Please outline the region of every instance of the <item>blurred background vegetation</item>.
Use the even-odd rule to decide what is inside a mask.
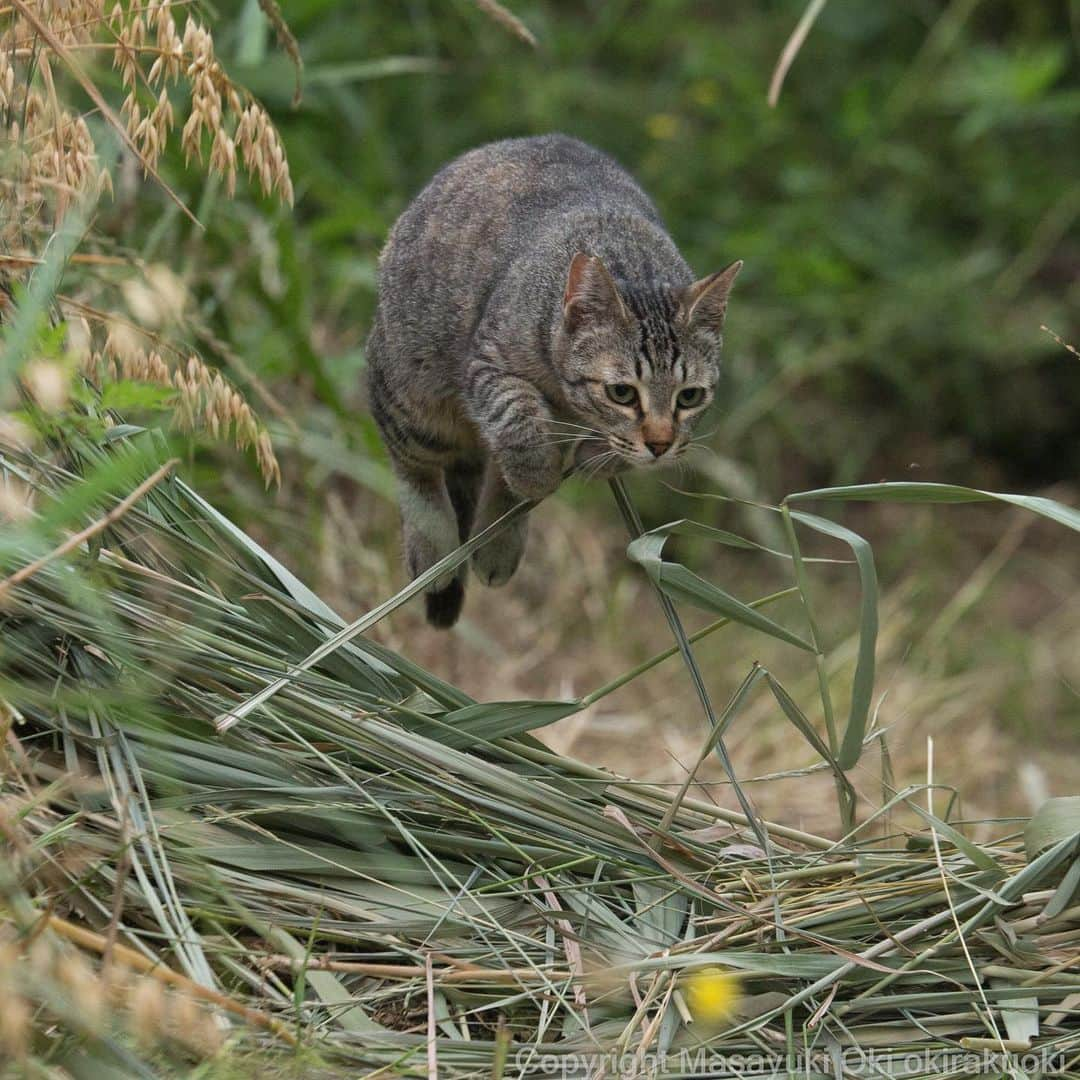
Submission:
[[[643,182],[694,268],[703,274],[737,257],[747,261],[728,320],[725,390],[711,419],[713,453],[673,483],[773,503],[787,492],[825,484],[908,478],[1051,493],[1069,502],[1080,462],[1080,360],[1040,327],[1080,341],[1080,4],[1073,0],[899,0],[886,4],[828,1],[789,72],[775,108],[766,100],[770,75],[804,7],[800,0],[724,3],[529,0],[513,6],[539,43],[533,48],[468,0],[419,0],[387,5],[291,0],[281,6],[304,60],[302,101],[294,105],[294,69],[256,0],[221,0],[214,25],[217,53],[232,75],[266,104],[283,137],[297,197],[294,210],[253,194],[233,200],[171,149],[160,163],[163,175],[207,227],[204,233],[122,160],[114,200],[100,209],[101,250],[134,255],[149,272],[138,289],[117,287],[118,305],[157,333],[185,336],[242,387],[272,428],[284,475],[281,489],[267,499],[254,463],[192,442],[187,465],[198,486],[350,618],[402,584],[392,483],[362,396],[363,344],[374,302],[377,252],[395,217],[444,160],[485,140],[558,129],[609,150]],[[888,597],[882,647],[882,721],[897,725],[894,767],[921,770],[926,730],[956,744],[957,776],[985,812],[1017,808],[1066,782],[1080,738],[1080,616],[1075,597],[1080,560],[1068,537],[1000,510],[876,508],[848,512],[875,544]],[[502,594],[473,589],[465,625],[450,639],[427,630],[411,609],[378,628],[382,639],[481,697],[554,696],[596,685],[668,643],[661,620],[634,618],[653,599],[621,554],[625,541],[605,487],[570,484],[536,515],[528,567]],[[547,734],[551,742],[632,773],[673,781],[700,744],[701,725],[688,684],[674,667]],[[747,526],[768,539],[768,522],[729,504],[700,501],[639,479],[632,488],[651,524],[681,516]],[[796,767],[778,719],[764,709],[731,735],[740,773],[750,775]],[[747,598],[778,583],[776,571],[754,561],[680,546],[677,554]],[[702,651],[719,699],[737,685],[762,646],[739,631]],[[853,577],[842,566],[823,572],[832,645],[852,634]],[[777,797],[790,815],[814,817],[803,785]]]
[[[717,443],[770,491],[789,482],[851,481],[917,463],[927,475],[968,478],[981,466],[1013,483],[1046,484],[1076,476],[1080,365],[1038,328],[1044,322],[1069,338],[1080,302],[1078,9],[1075,3],[971,2],[828,3],[800,53],[775,110],[766,103],[768,76],[802,6],[797,2],[702,5],[677,1],[525,4],[517,10],[541,41],[532,51],[465,2],[370,6],[294,1],[286,12],[305,56],[304,103],[293,111],[291,69],[252,0],[240,9],[220,52],[236,51],[232,69],[271,109],[283,132],[297,184],[297,214],[261,236],[242,213],[220,229],[208,258],[229,267],[219,293],[202,298],[216,327],[269,377],[310,383],[320,404],[355,413],[362,344],[373,302],[375,257],[392,221],[440,164],[473,144],[508,136],[562,129],[594,142],[624,161],[654,197],[690,262],[702,273],[740,256],[748,263],[729,331],[729,382]]]

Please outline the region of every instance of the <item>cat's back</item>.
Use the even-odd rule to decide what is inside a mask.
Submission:
[[[405,244],[458,244],[464,241],[484,244],[488,249],[515,246],[531,233],[550,226],[552,217],[607,208],[625,213],[636,212],[658,221],[656,208],[628,173],[608,155],[577,139],[559,133],[540,136],[503,140],[470,150],[442,168],[401,216],[391,235],[388,254]]]
[[[390,233],[379,262],[379,297],[370,345],[373,364],[398,364],[405,356],[415,361],[457,354],[469,338],[491,293],[511,265],[551,247],[543,238],[566,230],[560,225],[575,218],[630,214],[659,222],[657,212],[644,192],[612,158],[579,140],[558,133],[490,143],[466,152],[442,168],[404,211]]]
[[[466,152],[442,168],[399,217],[390,234],[379,261],[378,301],[369,349],[373,366],[437,369],[455,379],[453,358],[462,357],[491,299],[500,288],[516,293],[514,319],[523,326],[544,316],[561,292],[571,255],[581,247],[609,257],[613,266],[626,262],[624,238],[639,238],[637,263],[669,247],[656,208],[630,175],[611,156],[562,133],[493,142]]]

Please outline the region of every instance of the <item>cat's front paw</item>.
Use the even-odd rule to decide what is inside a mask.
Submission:
[[[554,492],[562,480],[562,459],[558,448],[553,447],[533,448],[518,452],[503,453],[500,463],[505,483],[518,498],[528,500],[541,500]]]
[[[527,532],[527,519],[519,519],[494,540],[472,554],[472,565],[475,573],[482,583],[489,587],[499,587],[507,583],[516,571],[524,551]]]

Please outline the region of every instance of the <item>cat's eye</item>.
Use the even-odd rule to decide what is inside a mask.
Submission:
[[[605,388],[609,399],[617,405],[626,406],[634,405],[638,399],[638,393],[636,388],[629,384],[607,384]]]
[[[690,409],[701,405],[704,400],[706,392],[704,388],[700,387],[686,387],[679,391],[676,400],[678,407],[684,409]]]

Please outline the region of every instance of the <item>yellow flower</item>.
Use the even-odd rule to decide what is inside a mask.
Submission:
[[[687,1004],[696,1022],[717,1023],[730,1017],[740,997],[740,986],[738,976],[715,967],[709,967],[694,972],[687,978],[686,991]]]

